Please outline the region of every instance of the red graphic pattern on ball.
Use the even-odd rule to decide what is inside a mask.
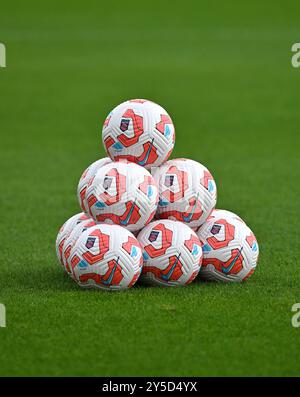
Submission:
[[[109,114],[105,120],[103,126],[103,127],[107,127],[109,123],[111,118],[111,114]]]
[[[143,144],[143,151],[141,155],[140,156],[126,155],[117,155],[114,157],[116,162],[117,161],[124,159],[128,160],[129,162],[133,162],[138,164],[144,166],[151,164],[153,164],[158,158],[157,150],[154,145],[154,139],[152,139],[151,142],[147,142]]]
[[[120,126],[121,131],[125,132],[128,128],[131,119],[132,123],[134,135],[132,137],[128,137],[127,135],[123,133],[124,134],[119,135],[118,139],[122,144],[123,146],[128,147],[132,146],[138,142],[140,137],[144,131],[143,128],[143,117],[134,113],[133,109],[127,109],[125,113],[123,114]]]
[[[113,213],[100,214],[96,215],[96,218],[98,222],[104,222],[108,219],[111,220],[114,224],[118,224],[122,226],[130,225],[132,224],[136,224],[139,220],[141,218],[139,206],[133,201],[128,201],[125,205],[126,209],[124,213],[120,216]]]
[[[69,244],[67,248],[65,249],[64,254],[65,259],[66,267],[67,272],[70,273],[71,271],[69,266],[68,261],[72,247],[72,244]]]
[[[142,273],[149,273],[149,272],[154,274],[156,278],[158,278],[166,282],[173,281],[177,281],[183,274],[183,269],[182,271],[183,266],[181,262],[180,263],[180,258],[181,254],[177,255],[174,255],[170,257],[169,258],[169,264],[166,268],[162,270],[155,266],[145,266],[142,271]]]
[[[110,136],[109,136],[104,140],[104,144],[107,150],[115,143],[115,140]]]
[[[152,179],[153,180],[151,176],[147,175],[145,175],[144,178],[143,182],[140,185],[139,183],[139,188],[146,196],[147,194],[149,185],[153,184],[152,183]]]
[[[135,284],[138,279],[140,275],[140,271],[136,273],[135,274],[128,286],[128,288],[130,288]]]
[[[128,241],[122,244],[122,248],[130,255],[132,251],[132,247],[135,246],[135,247],[140,245],[138,243],[136,239],[137,238],[134,238],[130,236],[128,237]]]
[[[74,255],[71,260],[71,269],[73,270],[77,265],[80,261],[80,258],[76,255]]]
[[[192,252],[195,244],[200,248],[201,248],[201,245],[198,237],[194,235],[191,235],[190,239],[184,241],[184,245],[187,247],[190,252]]]
[[[99,252],[96,254],[91,253],[93,252],[88,251],[84,252],[81,256],[91,265],[93,265],[98,262],[102,260],[103,260],[104,256],[109,250],[109,246],[110,236],[104,233],[103,233],[98,229],[96,229],[89,234],[87,239],[86,246],[87,246],[89,242],[93,242],[94,244],[97,240],[98,242],[98,248]]]
[[[59,248],[60,259],[63,264],[63,248],[66,238],[63,238],[59,245],[58,250]]]
[[[148,196],[149,189],[149,185],[153,191],[152,185],[153,187],[153,180],[152,176],[146,175],[144,177],[144,181],[139,185],[139,189],[147,196]],[[157,203],[159,198],[158,196],[158,192],[157,190],[156,195],[155,202]]]
[[[214,266],[216,270],[227,275],[232,274],[238,274],[243,268],[243,260],[242,249],[243,248],[239,249],[236,248],[231,250],[231,255],[229,259],[225,262],[220,260],[216,258],[204,258],[203,261],[202,265],[204,268],[209,264]]]
[[[166,253],[167,249],[171,247],[172,245],[173,232],[162,224],[161,223],[157,225],[151,230],[150,235],[148,239],[151,241],[151,235],[156,232],[156,240],[161,232],[161,247],[157,248],[155,247],[150,243],[151,244],[145,246],[144,249],[151,258],[155,258],[163,255]]]
[[[162,191],[162,196],[166,198],[170,203],[173,203],[180,200],[184,197],[184,193],[188,188],[188,176],[186,172],[178,169],[176,166],[171,166],[166,173],[164,181],[160,181],[166,188],[166,189]],[[178,186],[179,190],[177,192],[173,192],[170,188],[173,186],[174,182],[174,178],[175,174],[177,176]]]
[[[145,225],[149,224],[150,222],[154,217],[156,213],[156,210],[154,210],[150,215],[148,219],[146,220]]]
[[[96,204],[98,200],[97,199],[95,195],[94,194],[90,194],[87,198],[87,201],[89,213],[92,217],[92,213],[91,208],[94,204]]]
[[[251,278],[251,276],[254,272],[255,268],[252,268],[246,275],[243,279],[243,281],[246,281],[250,276]]]
[[[113,168],[105,175],[104,180],[104,184],[107,178],[108,179],[114,180],[115,178],[116,193],[115,195],[111,195],[108,191],[103,191],[105,192],[101,193],[100,198],[107,206],[109,206],[118,202],[119,202],[123,194],[125,193],[126,189],[126,176],[122,174],[120,174],[116,168]]]
[[[246,240],[248,244],[250,247],[251,248],[252,248],[254,243],[256,243],[256,239],[254,234],[253,233],[252,231],[249,236],[246,237]]]
[[[208,191],[209,189],[209,182],[212,181],[214,182],[214,180],[211,174],[208,170],[204,170],[204,176],[201,178],[200,182]]]
[[[185,240],[184,244],[192,254],[193,250],[194,252],[195,245],[198,247],[200,252],[202,252],[202,247],[198,237],[193,235],[190,236],[192,237],[188,240]],[[202,253],[199,260],[199,264],[201,267],[203,257]],[[195,276],[195,278],[198,273],[198,271],[197,271]],[[191,279],[190,283],[192,281]]]
[[[196,278],[199,273],[199,270],[196,270],[196,271],[192,273],[191,277],[187,280],[185,284],[187,285],[191,283]]]
[[[230,242],[234,240],[235,228],[232,224],[229,224],[226,220],[222,219],[215,221],[215,222],[211,229],[210,233],[213,234],[213,233],[217,234],[220,230],[222,224],[224,227],[224,240],[220,241],[215,236],[207,238],[207,243],[215,250],[226,247],[228,246]]]
[[[122,280],[124,277],[122,273],[122,269],[119,263],[119,257],[116,261],[115,259],[109,261],[107,265],[108,265],[108,269],[104,275],[102,275],[95,273],[88,273],[80,275],[79,280],[80,282],[84,284],[88,282],[90,280],[94,280],[95,283],[100,285],[109,286],[119,285]]]
[[[162,134],[164,134],[165,130],[165,126],[168,124],[173,124],[171,119],[169,115],[163,114],[161,115],[160,116],[161,121],[156,124],[156,129]]]
[[[87,186],[85,186],[80,192],[80,204],[83,211],[86,211],[86,208],[84,202],[84,198],[85,200]]]
[[[201,204],[197,198],[198,197],[193,197],[189,199],[189,206],[187,210],[188,211],[183,212],[176,210],[174,210],[166,211],[160,214],[160,218],[164,219],[168,219],[169,217],[173,217],[177,220],[183,222],[192,222],[192,221],[200,219],[203,213],[202,207]]]

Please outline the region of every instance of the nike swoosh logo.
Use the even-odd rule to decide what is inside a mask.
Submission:
[[[127,224],[129,221],[134,209],[135,203],[135,201],[134,201],[130,209],[130,210],[127,215],[125,219],[126,220],[120,220],[120,224],[124,225],[128,225]]]
[[[181,255],[182,254],[179,254],[176,259],[176,260],[169,271],[166,275],[162,274],[161,277],[163,280],[168,281],[172,275],[179,261],[179,259]]]
[[[154,139],[153,137],[150,145],[145,155],[145,158],[142,160],[138,162],[138,164],[143,166],[144,165],[147,163],[151,150],[153,146]]]
[[[227,274],[231,271],[237,260],[240,256],[243,249],[243,246],[238,252],[236,256],[234,257],[232,261],[229,265],[229,266],[226,267],[222,266],[222,272],[226,274]]]
[[[195,209],[197,204],[199,193],[198,193],[193,207],[191,212],[188,216],[184,216],[183,214],[183,219],[185,222],[189,222],[192,218],[194,214]]]
[[[101,280],[103,284],[108,285],[110,284],[114,276],[115,272],[116,271],[119,260],[119,256],[116,262],[109,275],[108,279],[104,280],[104,279]]]

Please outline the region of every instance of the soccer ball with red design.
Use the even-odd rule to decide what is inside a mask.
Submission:
[[[82,233],[90,227],[95,226],[96,224],[94,220],[90,218],[88,219],[83,221],[76,225],[65,240],[62,251],[62,259],[64,268],[67,273],[71,276],[72,276],[70,263],[69,264],[69,259],[71,250],[79,237]]]
[[[197,233],[203,244],[202,248],[203,252],[203,262],[200,274],[203,279],[230,282],[240,282],[250,277],[253,273],[256,267],[259,253],[259,249],[257,241],[253,233],[240,217],[233,213],[225,210],[214,210],[205,224],[200,227]]]
[[[152,176],[145,168],[141,167],[134,163],[123,161],[121,162],[112,162],[99,168],[95,175],[90,181],[86,190],[86,204],[89,215],[94,218],[97,223],[104,223],[117,224],[127,228],[131,231],[138,231],[151,221],[155,214],[157,208],[158,196],[158,188]]]
[[[83,213],[78,213],[70,218],[63,224],[58,233],[56,240],[56,251],[57,257],[64,268],[63,258],[62,256],[63,248],[66,239],[69,235],[75,226],[85,220],[89,218],[88,217],[87,215]]]
[[[116,161],[123,159],[136,163],[149,169],[152,166],[158,166],[168,159],[173,149],[175,141],[175,129],[172,121],[166,110],[159,105],[148,100],[139,99],[129,100],[115,107],[105,120],[102,133],[103,143],[109,156]]]
[[[183,223],[170,220],[159,220],[151,223],[140,232],[137,238],[142,248],[144,261],[141,279],[147,283],[163,286],[175,286],[186,285],[193,281],[198,274],[201,267],[202,259],[202,250],[200,241],[195,232],[189,227]]]
[[[106,157],[107,158],[100,159],[91,164],[83,173],[79,181],[77,190],[77,194],[78,200],[82,209],[86,212],[87,210],[85,198],[86,193],[86,189],[88,185],[90,180],[94,177],[98,169],[105,165],[110,163],[112,162],[110,158]]]
[[[155,171],[154,176],[159,188],[159,199],[157,217],[161,219],[168,219],[177,220],[187,224],[194,229],[204,223],[216,205],[217,193],[216,185],[213,177],[206,167],[195,161],[187,159],[174,159],[166,162]]]
[[[106,290],[120,290],[132,287],[140,276],[143,261],[141,248],[137,240],[131,232],[119,226],[115,225],[100,224],[89,228],[80,235],[71,251],[69,261],[74,279],[81,287],[88,288],[94,287]]]

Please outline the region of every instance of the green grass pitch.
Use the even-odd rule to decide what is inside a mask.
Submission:
[[[7,68],[0,68],[0,125],[1,219],[0,302],[7,306],[7,328],[0,328],[0,375],[80,375],[84,376],[175,375],[197,376],[300,375],[300,330],[291,326],[291,306],[300,300],[299,275],[299,178],[300,70],[291,66],[291,45],[300,41],[299,20],[300,7],[297,1],[236,2],[158,1],[130,1],[126,2],[11,1],[0,4],[0,40],[7,48]],[[218,207],[237,212],[254,231],[260,246],[259,266],[250,280],[242,285],[226,285],[195,282],[186,288],[168,289],[137,287],[123,293],[103,293],[99,291],[82,291],[62,272],[56,260],[54,245],[58,228],[70,216],[79,211],[76,196],[76,186],[82,171],[89,163],[104,156],[101,140],[101,125],[107,113],[119,102],[136,97],[149,98],[165,107],[171,115],[176,127],[176,145],[172,157],[191,157],[207,166],[215,177],[218,187]]]

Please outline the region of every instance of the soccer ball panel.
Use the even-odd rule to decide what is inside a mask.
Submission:
[[[104,123],[102,134],[103,143],[109,156],[116,161],[123,159],[136,163],[147,168],[160,165],[169,157],[173,149],[175,140],[175,131],[173,123],[167,112],[160,106],[148,100],[129,100],[119,105],[109,114]]]
[[[214,210],[205,224],[198,229],[197,233],[203,244],[202,248],[204,257],[203,264],[200,274],[203,278],[211,280],[238,282],[242,281],[250,277],[253,273],[257,264],[259,249],[257,241],[253,233],[240,217],[233,213],[223,210]]]
[[[144,264],[141,279],[145,282],[155,285],[168,286],[176,286],[188,284],[194,280],[200,270],[202,259],[202,253],[201,244],[196,234],[187,226],[179,222],[168,220],[160,220],[151,223],[142,230],[137,237],[143,251]]]
[[[103,223],[117,224],[127,228],[132,231],[138,231],[151,221],[155,214],[157,208],[158,196],[158,188],[151,174],[144,168],[133,163],[125,162],[111,162],[98,170],[86,189],[86,196],[87,208],[90,216],[94,218],[96,222]]]
[[[142,250],[137,240],[130,231],[116,225],[110,225],[101,224],[92,227],[82,233],[77,240],[71,251],[70,260],[73,276],[78,285],[84,288],[98,288],[106,290],[120,290],[128,288],[134,285],[140,275],[142,266]]]

